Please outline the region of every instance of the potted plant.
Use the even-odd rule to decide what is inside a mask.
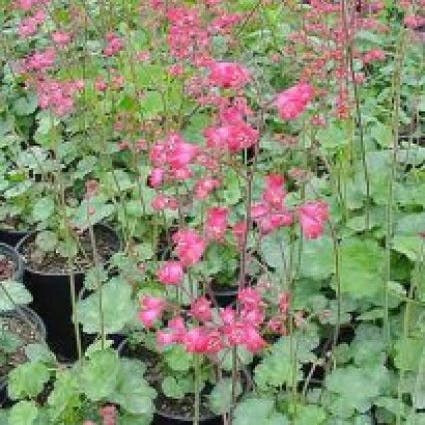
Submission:
[[[33,307],[45,321],[48,333],[48,341],[54,351],[67,359],[77,358],[77,342],[78,336],[72,318],[76,301],[81,290],[88,269],[93,267],[102,268],[120,248],[120,242],[116,233],[107,225],[99,223],[80,233],[73,232],[72,236],[64,238],[49,230],[31,233],[21,240],[17,247],[18,251],[23,258],[25,271],[24,276],[25,283],[33,295]],[[54,299],[54,304],[50,301]]]
[[[144,378],[146,367],[141,361],[120,358],[115,351],[109,348],[101,349],[99,344],[92,346],[81,361],[71,365],[63,365],[57,362],[53,354],[48,351],[40,351],[32,357],[31,361],[13,370],[9,375],[8,396],[16,403],[6,413],[11,422],[18,417],[30,422],[36,420],[42,423],[70,425],[81,424],[105,424],[109,421],[132,424],[141,423],[150,424],[153,413],[153,400],[157,394]]]
[[[31,295],[21,282],[18,281],[22,278],[22,265],[19,258],[12,248],[1,245],[0,248],[3,253],[0,257],[0,391],[0,403],[2,404],[7,402],[5,390],[7,386],[7,376],[9,372],[19,365],[27,361],[27,356],[26,349],[33,344],[43,344],[46,337],[46,330],[44,324],[38,315],[26,306],[32,299]]]

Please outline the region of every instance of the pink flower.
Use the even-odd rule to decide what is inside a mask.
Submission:
[[[221,150],[226,149],[233,153],[237,153],[254,145],[258,142],[260,132],[244,122],[241,121],[234,124],[225,125],[220,127],[211,127],[204,130],[204,135],[207,140],[207,146],[211,148]]]
[[[291,296],[289,292],[283,292],[279,297],[279,309],[282,314],[285,315],[288,313],[290,304]]]
[[[106,35],[107,44],[103,51],[103,53],[107,56],[114,56],[124,48],[124,45],[122,39],[116,34],[112,32],[111,32]]]
[[[246,235],[247,231],[247,224],[245,220],[242,220],[238,222],[233,226],[232,233],[239,247],[240,248],[241,248],[245,240]]]
[[[195,145],[185,142],[179,136],[175,136],[175,140],[169,139],[172,144],[168,152],[166,157],[167,161],[172,168],[177,169],[185,167],[191,163],[195,158],[199,151],[199,147]]]
[[[208,197],[211,192],[216,189],[220,186],[220,182],[218,179],[212,178],[204,178],[197,181],[197,182],[194,189],[195,193],[194,195],[196,199],[202,200]]]
[[[157,345],[161,348],[168,346],[175,343],[175,337],[173,333],[168,330],[158,330],[156,334],[156,341]]]
[[[236,89],[240,89],[246,85],[250,79],[249,71],[241,65],[237,63],[223,62],[215,62],[210,65],[210,72],[209,79],[212,84],[222,88],[229,89],[229,88]]]
[[[163,182],[165,171],[161,168],[153,168],[149,176],[149,185],[153,188],[157,188],[161,186]]]
[[[69,33],[61,31],[57,31],[52,34],[52,38],[55,43],[62,48],[69,44],[71,40],[71,36]]]
[[[166,304],[165,300],[163,298],[148,296],[144,296],[141,300],[141,306],[146,309],[153,309],[162,310],[165,308]]]
[[[193,317],[198,320],[204,322],[210,321],[212,319],[212,315],[211,302],[204,296],[202,296],[192,302],[190,312]]]
[[[225,325],[229,325],[234,323],[236,319],[236,311],[231,307],[227,307],[221,310],[220,310],[219,314],[221,319]]]
[[[180,260],[184,266],[190,266],[195,264],[199,262],[203,254],[206,247],[206,243],[202,238],[195,230],[189,229],[180,230],[173,235],[173,240],[176,244],[176,253]]]
[[[166,306],[165,300],[161,298],[148,296],[144,296],[140,301],[140,304],[142,309],[139,313],[139,319],[143,325],[147,328],[153,327],[156,321],[161,317],[164,310]]]
[[[158,280],[162,283],[168,285],[178,285],[182,282],[184,277],[184,273],[183,268],[180,262],[174,261],[169,261],[164,264],[160,268],[157,273]]]
[[[183,343],[187,352],[191,353],[195,353],[202,354],[207,352],[208,344],[209,340],[207,330],[203,327],[196,327],[187,331],[183,339]]]
[[[267,345],[266,341],[264,340],[258,332],[255,327],[251,326],[247,326],[244,330],[245,337],[244,344],[247,350],[251,352],[252,353],[256,353],[260,351],[266,347]]]
[[[154,210],[159,211],[166,209],[174,210],[178,209],[178,202],[175,198],[167,196],[162,194],[158,194],[151,202],[151,205]]]
[[[363,63],[366,64],[376,61],[381,61],[385,60],[385,53],[383,50],[379,49],[372,49],[363,55]]]
[[[56,58],[56,52],[53,48],[49,48],[43,51],[36,52],[24,59],[23,64],[25,71],[42,71],[50,68],[54,65]]]
[[[321,201],[310,201],[299,207],[298,212],[301,228],[305,238],[310,239],[315,239],[322,235],[324,230],[324,226],[329,217],[329,212],[327,204]]]
[[[264,311],[263,308],[254,307],[256,308],[251,307],[247,308],[245,307],[241,310],[240,315],[240,319],[245,323],[247,323],[254,326],[258,326],[264,321],[265,317]]]
[[[261,303],[261,296],[254,288],[248,287],[240,290],[239,289],[238,295],[238,299],[244,308],[250,308],[255,309],[259,307]]]
[[[268,234],[276,230],[281,227],[285,227],[290,226],[293,222],[293,216],[291,212],[284,209],[282,211],[274,213],[270,213],[257,219],[256,221],[259,228],[260,232],[264,235]]]
[[[277,97],[275,103],[281,118],[287,120],[291,120],[295,119],[304,112],[307,106],[314,96],[313,89],[311,85],[307,83],[300,83],[280,93]]]
[[[224,237],[228,226],[229,209],[223,207],[212,207],[207,212],[207,216],[205,226],[206,237],[210,240],[222,241]]]
[[[139,319],[142,324],[147,328],[152,328],[157,320],[161,317],[163,311],[159,310],[144,310],[139,312]]]
[[[282,175],[276,174],[271,174],[265,177],[266,185],[265,192],[264,190],[263,197],[264,201],[268,203],[272,207],[277,208],[281,208],[283,203],[284,197],[285,195],[283,186],[284,184],[284,179]]]

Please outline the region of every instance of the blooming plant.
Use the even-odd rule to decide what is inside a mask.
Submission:
[[[0,230],[20,225],[36,232],[27,261],[60,265],[60,272],[70,276],[72,314],[77,335],[78,361],[69,368],[60,368],[51,355],[33,349],[25,363],[9,373],[9,395],[16,405],[1,413],[12,425],[44,423],[98,425],[149,423],[154,415],[175,413],[198,425],[208,416],[219,415],[227,425],[314,424],[411,424],[423,422],[423,277],[425,217],[423,59],[424,0],[287,0],[159,0],[116,2],[60,2],[56,0],[5,0],[2,21],[0,140]],[[121,241],[110,253],[96,231],[105,222],[118,231]],[[75,270],[84,275],[81,292],[75,291]],[[84,353],[81,332],[93,342]],[[117,356],[112,344],[125,337]]]

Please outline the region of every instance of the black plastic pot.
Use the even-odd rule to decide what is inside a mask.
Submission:
[[[15,265],[15,273],[12,279],[16,281],[22,281],[24,269],[22,260],[20,256],[16,250],[10,246],[4,243],[0,243],[0,255],[4,255],[14,261]]]
[[[10,246],[14,247],[19,243],[21,239],[28,235],[29,231],[18,231],[14,230],[0,229],[0,243],[4,243]]]
[[[35,270],[25,265],[24,260],[24,283],[30,291],[33,297],[33,302],[31,306],[43,319],[47,329],[47,341],[51,349],[59,356],[60,360],[69,361],[76,360],[78,355],[76,341],[74,325],[72,319],[72,308],[71,287],[70,283],[71,275],[66,273],[48,273]],[[82,288],[85,276],[84,271],[74,273],[75,288],[77,298]],[[108,226],[103,224],[95,225],[110,233],[116,244],[114,250],[119,251],[120,247],[120,241],[116,232]],[[17,246],[17,250],[21,255],[23,246],[34,237],[34,233],[29,233]],[[93,339],[92,337],[84,336],[81,332],[83,348],[89,345]]]
[[[193,423],[193,418],[182,417],[175,415],[170,415],[163,412],[156,412],[154,416],[153,425],[187,425]],[[223,420],[221,416],[212,415],[208,417],[200,417],[199,423],[203,425],[223,425]]]
[[[7,380],[3,378],[4,379],[0,379],[0,408],[4,408],[7,407],[9,401],[7,395]]]
[[[238,286],[232,286],[228,287],[224,286],[222,287],[216,286],[218,287],[212,287],[212,292],[216,300],[219,307],[225,307],[230,306],[236,303],[238,292]]]
[[[19,308],[19,311],[15,310],[7,312],[1,312],[0,317],[16,317],[21,318],[23,314],[26,320],[33,324],[37,331],[39,335],[41,340],[46,341],[46,329],[44,324],[41,318],[31,309],[27,307],[23,306]],[[10,407],[12,403],[7,394],[7,376],[2,376],[0,379],[0,408]]]
[[[165,412],[159,411],[157,410],[154,415],[153,425],[187,425],[193,423],[193,418],[189,418],[182,416],[169,414]],[[208,416],[201,417],[199,423],[203,425],[223,425],[223,421],[221,416],[212,414]],[[128,343],[127,339],[123,339],[118,346],[117,351],[120,356],[124,356],[126,348]]]

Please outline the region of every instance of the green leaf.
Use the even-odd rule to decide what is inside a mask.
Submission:
[[[116,387],[114,393],[110,396],[110,400],[117,403],[129,413],[140,415],[145,418],[152,418],[154,411],[153,399],[155,398],[156,394],[155,390],[150,386],[144,378],[145,366],[142,362],[132,359],[126,359],[121,359],[119,372],[117,378]]]
[[[25,287],[21,282],[11,281],[2,281],[0,284],[0,312],[9,311],[16,309],[16,305],[24,305],[28,304],[32,302],[32,298],[31,294]]]
[[[383,263],[384,253],[375,240],[351,238],[342,242],[340,253],[340,270],[341,292],[350,294],[354,298],[374,297],[383,287],[381,272],[381,268]]]
[[[233,425],[290,425],[286,417],[276,411],[274,400],[265,398],[249,398],[239,403],[236,408],[234,414],[234,418]]]
[[[46,344],[38,343],[32,343],[25,346],[25,353],[28,359],[32,362],[41,362],[45,364],[50,364],[54,365],[56,360],[55,355],[51,352]]]
[[[416,371],[418,368],[419,362],[422,356],[425,347],[423,339],[408,338],[404,338],[398,340],[395,345],[395,353],[394,362],[396,367],[401,370],[408,371]]]
[[[418,236],[418,233],[424,229],[425,229],[425,213],[418,213],[416,214],[404,214],[401,218],[397,220],[396,231],[395,233],[398,235],[409,236]]]
[[[232,378],[221,378],[218,382],[214,387],[210,394],[208,399],[209,405],[210,410],[217,415],[221,415],[225,413],[229,412],[232,404]],[[238,380],[235,384],[235,396],[238,397],[242,392],[242,386]]]
[[[265,391],[271,388],[279,388],[285,385],[302,379],[301,367],[303,363],[308,363],[314,361],[316,357],[312,351],[319,345],[319,339],[316,329],[312,328],[309,333],[304,334],[300,332],[293,334],[291,342],[289,337],[281,337],[270,349],[256,367],[254,373],[254,380],[260,389]]]
[[[5,354],[11,354],[15,352],[18,348],[24,344],[24,342],[17,336],[11,332],[0,328],[0,355]],[[0,324],[1,326],[1,321]]]
[[[112,204],[107,201],[106,197],[100,195],[90,199],[89,201],[86,199],[83,200],[80,205],[75,212],[73,219],[73,224],[82,230],[87,229],[90,225],[94,226],[96,224],[108,218],[115,212],[115,208]]]
[[[391,126],[385,125],[382,123],[378,121],[373,126],[370,131],[371,136],[372,136],[377,143],[382,147],[390,147],[393,141],[393,136]]]
[[[35,239],[35,242],[38,248],[44,252],[53,252],[56,247],[58,243],[58,239],[56,233],[49,231],[45,230],[47,231],[42,231],[38,233]]]
[[[99,295],[95,292],[77,303],[77,307],[78,319],[83,326],[84,332],[92,334],[101,332],[103,318],[103,329],[106,334],[116,333],[122,330],[125,325],[134,319],[137,311],[136,301],[132,297],[132,288],[127,282],[118,277],[114,277],[102,286],[102,317],[100,317],[99,306]]]
[[[180,345],[175,345],[168,348],[164,353],[164,359],[169,367],[173,370],[183,372],[189,370],[192,365],[193,361],[193,356],[189,353],[187,353],[185,349]]]
[[[8,393],[10,398],[14,400],[30,397],[35,397],[43,390],[50,377],[50,375],[48,367],[40,362],[31,362],[20,365],[10,372],[8,378]]]
[[[284,230],[280,230],[267,235],[261,239],[261,250],[262,256],[267,265],[282,272],[286,269],[286,266],[289,260],[288,256],[289,252],[287,243],[285,235],[283,231]]]
[[[38,98],[36,94],[30,94],[27,96],[21,97],[15,101],[13,107],[16,114],[16,115],[21,116],[26,116],[31,114],[35,112],[37,108],[38,104]]]
[[[348,366],[344,368],[335,369],[331,374],[326,377],[325,385],[328,390],[339,395],[339,403],[362,413],[367,411],[371,407],[373,400],[381,394],[383,388],[387,382],[388,378],[388,370],[383,366],[379,366],[373,369],[359,368],[352,366]]]
[[[334,271],[334,256],[332,239],[327,236],[324,236],[318,239],[309,241],[303,241],[301,260],[300,271],[301,278],[302,277],[310,278],[314,280],[323,280],[329,278]]]
[[[308,405],[304,406],[297,406],[297,414],[294,420],[293,425],[320,425],[324,424],[327,418],[326,413],[324,409],[318,406],[312,405]]]
[[[8,423],[10,425],[33,425],[35,420],[37,419],[38,413],[38,409],[34,401],[21,401],[14,405],[11,409],[9,414]]]
[[[77,409],[80,405],[80,392],[78,384],[78,377],[74,370],[65,370],[67,369],[57,372],[54,387],[48,398],[48,403],[51,420],[56,421],[67,411]]]
[[[166,376],[161,383],[161,388],[163,393],[167,398],[178,399],[182,399],[187,394],[188,390],[187,380],[178,379],[176,376]],[[189,390],[191,389],[192,385],[190,385]]]
[[[107,349],[103,351],[97,351],[93,353],[89,361],[83,364],[80,375],[81,389],[91,401],[99,401],[109,397],[115,390],[120,369],[120,361],[115,352],[111,349]]]
[[[410,261],[415,262],[419,260],[420,258],[423,243],[419,235],[411,236],[399,235],[395,235],[392,242],[392,248],[396,251],[406,256]]]
[[[54,201],[52,198],[48,197],[43,197],[36,201],[33,207],[32,216],[35,221],[42,221],[46,220],[54,213],[55,205]]]

